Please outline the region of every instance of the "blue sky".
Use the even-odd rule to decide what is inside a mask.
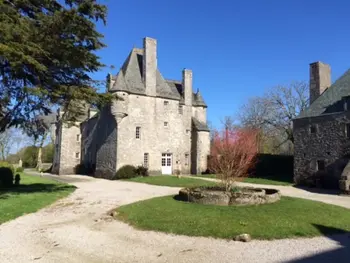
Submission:
[[[142,47],[142,39],[146,36],[158,39],[158,66],[164,77],[172,79],[181,79],[181,72],[183,68],[193,69],[194,89],[199,88],[208,105],[208,118],[215,126],[220,125],[220,120],[225,116],[235,114],[241,105],[250,97],[261,95],[269,88],[279,84],[287,84],[295,80],[309,80],[309,63],[320,60],[331,65],[333,82],[350,67],[349,58],[350,16],[349,18],[350,1],[302,0],[287,1],[267,0],[244,0],[239,1],[225,0],[214,1],[210,0],[125,0],[121,1],[110,0],[104,1],[109,9],[107,25],[97,27],[105,36],[104,42],[109,46],[99,53],[103,63],[117,67],[111,73],[116,74],[133,46]],[[93,76],[98,79],[104,79],[109,70],[105,69]]]

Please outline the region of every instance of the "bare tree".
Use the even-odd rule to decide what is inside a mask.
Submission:
[[[229,128],[225,127],[222,131],[216,132],[213,143],[211,147],[211,155],[209,163],[209,169],[215,173],[218,178],[225,184],[226,191],[230,191],[236,181],[247,176],[249,170],[254,164],[257,152],[256,141],[256,132],[252,129],[246,129],[234,128],[230,130]]]
[[[239,114],[239,118],[242,124],[247,127],[252,127],[260,130],[260,140],[265,141],[269,138],[279,138],[280,142],[276,147],[279,147],[284,144],[293,145],[294,141],[293,133],[292,120],[300,114],[308,105],[308,85],[304,82],[293,82],[288,85],[281,85],[274,87],[262,96],[250,99],[241,109]]]

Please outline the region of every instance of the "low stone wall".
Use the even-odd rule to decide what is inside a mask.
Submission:
[[[218,205],[222,206],[237,205],[257,205],[262,204],[273,203],[279,201],[281,196],[280,191],[275,189],[249,188],[237,188],[236,191],[226,192],[223,188],[217,187],[199,187],[195,188],[184,188],[179,191],[180,200],[201,204]]]

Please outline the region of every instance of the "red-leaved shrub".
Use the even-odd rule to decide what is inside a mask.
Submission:
[[[255,163],[257,152],[257,134],[256,130],[235,128],[236,129],[225,129],[222,131],[217,131],[214,133],[214,137],[211,149],[211,154],[209,164],[209,169],[215,173],[218,179],[220,179],[225,185],[226,191],[230,191],[233,185],[236,181],[248,176],[248,171]]]

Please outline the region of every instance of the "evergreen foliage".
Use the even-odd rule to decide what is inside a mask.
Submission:
[[[53,105],[62,107],[65,112],[70,112],[70,120],[74,121],[81,112],[81,107],[71,106],[77,101],[93,105],[101,106],[112,99],[112,94],[98,94],[97,89],[98,83],[91,78],[89,74],[96,72],[104,66],[95,52],[106,46],[102,41],[103,35],[97,31],[95,23],[106,23],[107,9],[105,5],[100,4],[94,0],[67,0],[63,1],[29,0],[0,0],[0,132],[11,126],[24,126],[28,121],[32,121],[37,116],[51,113]]]

